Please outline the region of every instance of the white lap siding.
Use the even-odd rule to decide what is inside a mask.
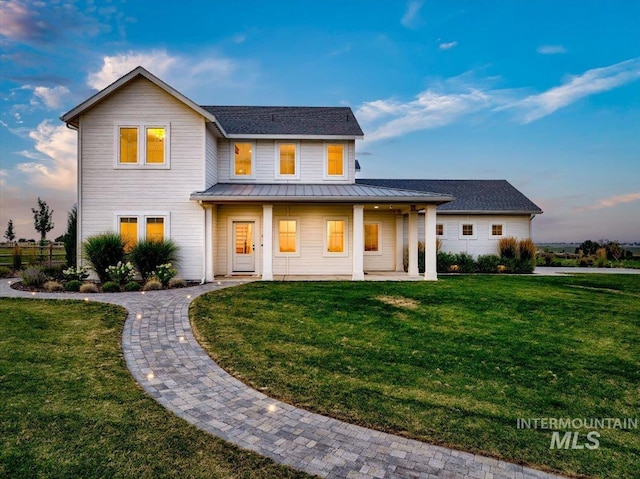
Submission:
[[[457,253],[466,252],[476,257],[480,255],[491,254],[498,254],[498,244],[500,237],[491,237],[491,224],[503,224],[503,236],[514,237],[521,239],[529,238],[530,217],[526,215],[449,215],[437,213],[436,224],[444,224],[445,236],[438,236],[442,243],[441,251]],[[461,224],[474,224],[474,239],[462,239],[460,233]],[[424,242],[424,214],[419,214],[418,224],[419,241]]]
[[[105,231],[117,231],[116,212],[141,213],[151,211],[166,212],[170,215],[168,237],[175,241],[180,249],[179,275],[186,279],[201,279],[203,271],[204,212],[196,202],[189,200],[189,194],[205,188],[205,129],[204,118],[147,80],[140,78],[123,87],[83,114],[80,119],[81,139],[81,234],[83,242],[88,237]],[[118,143],[116,126],[129,123],[148,124],[169,124],[170,169],[132,168],[115,168]]]

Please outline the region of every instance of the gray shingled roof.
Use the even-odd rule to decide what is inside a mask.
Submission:
[[[515,212],[541,214],[542,210],[508,182],[504,180],[431,180],[409,179],[357,179],[356,184],[361,185],[369,185],[382,187],[406,189],[418,191],[426,191],[450,195],[455,197],[455,201],[444,204],[438,206],[438,211],[445,212],[478,212],[482,213],[499,212]]]
[[[218,183],[205,191],[192,193],[191,200],[226,201],[294,201],[298,200],[308,202],[358,202],[373,203],[377,202],[386,203],[435,203],[439,204],[453,200],[453,196],[422,191],[414,191],[356,184],[240,184]]]
[[[213,114],[228,134],[235,135],[245,134],[250,135],[309,135],[362,137],[363,133],[350,107],[286,107],[248,106],[202,106],[202,108]]]

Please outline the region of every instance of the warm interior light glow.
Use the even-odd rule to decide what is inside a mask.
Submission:
[[[328,252],[339,253],[344,252],[344,242],[345,224],[344,220],[327,220],[327,248]]]
[[[234,167],[235,175],[243,176],[246,175],[251,175],[251,162],[252,156],[251,143],[234,143]]]
[[[164,163],[165,151],[165,128],[146,128],[146,163],[159,164]]]
[[[280,152],[280,175],[295,175],[295,153],[296,153],[294,144],[281,144],[279,148]]]
[[[364,224],[364,251],[373,252],[379,251],[378,237],[379,231],[379,224]]]
[[[331,144],[327,146],[328,163],[327,166],[327,175],[343,176],[343,160],[344,156],[343,145],[339,144]]]
[[[295,253],[296,251],[297,222],[294,220],[279,220],[279,251],[282,253]]]
[[[124,163],[128,164],[133,163],[137,163],[138,159],[138,129],[129,127],[127,128],[120,128],[120,157],[119,159],[120,163]]]
[[[120,217],[120,235],[122,239],[125,244],[125,252],[129,252],[137,243],[138,239],[138,221],[137,217]]]
[[[160,217],[154,218],[150,217],[146,219],[146,239],[149,241],[164,241],[164,218]]]

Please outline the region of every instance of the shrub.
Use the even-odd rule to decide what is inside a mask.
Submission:
[[[444,272],[448,272],[450,268],[456,261],[455,254],[446,252],[438,252],[437,257],[437,271],[442,273]]]
[[[500,258],[496,255],[480,255],[477,260],[477,265],[479,273],[496,273],[500,262]]]
[[[528,239],[523,239],[518,242],[518,250],[520,259],[524,261],[531,261],[535,259],[537,249],[534,243],[531,239],[527,238]]]
[[[106,271],[108,266],[116,264],[124,260],[124,243],[122,239],[118,234],[112,233],[104,233],[87,238],[84,244],[84,253],[102,283],[108,281],[108,276]]]
[[[12,250],[12,264],[13,268],[15,271],[19,271],[22,267],[22,249],[21,247],[16,245]]]
[[[162,289],[162,285],[160,281],[154,279],[150,279],[152,280],[147,281],[142,288],[143,291],[161,290]]]
[[[456,264],[460,267],[460,272],[465,273],[471,273],[475,272],[477,268],[477,264],[472,256],[466,253],[460,253],[456,255]]]
[[[97,286],[93,283],[83,283],[79,290],[80,293],[97,293],[99,292]]]
[[[141,285],[137,282],[135,281],[131,281],[127,283],[126,283],[124,287],[124,290],[129,292],[138,291],[141,289]]]
[[[109,266],[106,270],[108,276],[111,281],[116,283],[119,285],[123,285],[127,283],[132,280],[134,275],[133,270],[134,269],[133,265],[129,262],[124,263],[119,261],[116,265]]]
[[[65,280],[69,281],[73,281],[73,280],[82,282],[84,280],[89,277],[89,273],[86,267],[81,266],[79,267],[74,267],[72,266],[62,271],[62,274]]]
[[[153,273],[153,276],[157,278],[162,284],[162,285],[166,287],[171,279],[177,274],[177,270],[172,267],[171,263],[167,263],[165,264],[159,265]]]
[[[597,267],[604,267],[607,263],[607,252],[605,248],[603,247],[604,248],[600,248],[596,251],[596,255],[594,263]]]
[[[48,292],[59,292],[64,290],[64,286],[56,281],[46,281],[48,282],[44,283],[43,288]]]
[[[152,241],[144,240],[137,243],[130,251],[129,256],[131,260],[141,275],[145,282],[159,266],[167,263],[171,263],[177,260],[178,247],[172,240],[156,241]]]
[[[171,288],[182,288],[186,286],[184,279],[180,278],[171,278],[168,283],[168,287]]]
[[[517,240],[513,237],[506,237],[500,239],[498,245],[499,256],[502,258],[506,258],[511,259],[516,258],[517,254],[518,248]]]
[[[22,279],[22,283],[26,286],[33,286],[38,287],[43,285],[47,280],[46,276],[40,267],[36,266],[31,266],[20,272],[20,278]]]
[[[515,273],[525,274],[529,274],[534,271],[535,265],[532,260],[524,260],[520,258],[515,260],[515,264],[512,270]]]
[[[52,266],[50,267],[44,267],[43,270],[44,274],[48,277],[57,280],[62,280],[63,278],[63,266]]]
[[[78,292],[83,284],[82,281],[76,280],[71,280],[64,284],[64,286],[66,291],[74,292]]]
[[[0,266],[0,278],[5,278],[10,277],[12,276],[12,272],[9,268],[2,266]]]
[[[120,292],[120,284],[117,282],[111,281],[107,281],[109,282],[104,283],[102,287],[102,291],[106,293]]]

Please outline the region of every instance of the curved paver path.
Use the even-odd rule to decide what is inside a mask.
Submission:
[[[136,380],[146,392],[166,408],[205,431],[246,449],[252,450],[277,462],[326,478],[355,479],[392,478],[523,479],[527,478],[546,479],[561,477],[495,459],[453,450],[368,429],[309,412],[278,401],[250,388],[221,369],[198,344],[192,333],[188,315],[189,304],[195,297],[206,292],[243,283],[236,281],[223,281],[187,289],[141,293],[99,294],[32,294],[10,289],[8,279],[0,281],[0,297],[32,297],[52,299],[90,299],[124,306],[130,312],[124,326],[122,345],[127,365]]]

